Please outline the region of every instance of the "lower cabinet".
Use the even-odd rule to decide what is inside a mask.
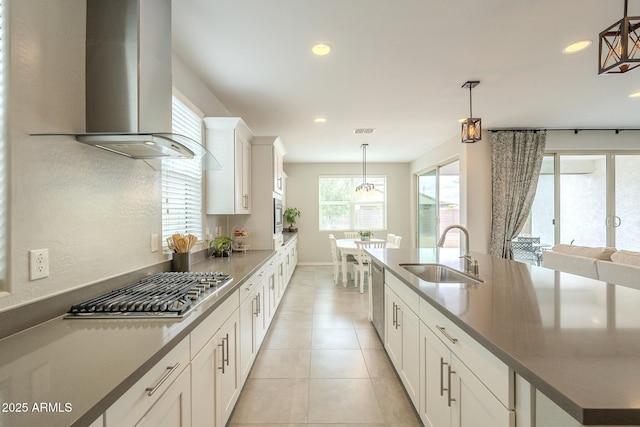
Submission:
[[[504,427],[515,427],[515,412],[506,408],[461,360],[450,349],[431,329],[421,322],[420,327],[420,364],[422,373],[420,377],[420,402],[417,408],[422,421],[427,427],[470,427],[481,426]],[[449,335],[446,339],[458,340]]]
[[[136,425],[136,427],[176,427],[174,426],[186,427],[191,426],[190,409],[191,390],[190,385],[190,369],[186,368],[180,375],[171,386],[158,400],[155,404]]]
[[[267,294],[265,285],[266,275],[266,271],[262,270],[251,278],[241,287],[240,322],[241,331],[240,338],[240,361],[241,383],[243,384],[247,378],[267,329],[269,324],[268,313],[269,296]]]
[[[385,348],[401,379],[409,396],[413,402],[414,406],[418,406],[419,384],[420,373],[419,368],[419,318],[406,302],[397,295],[390,287],[386,285],[385,290]]]
[[[224,426],[228,420],[239,395],[241,387],[240,382],[238,356],[239,314],[237,308],[222,326],[191,361],[191,388],[192,392],[191,407],[193,426]]]
[[[189,351],[189,339],[187,338],[175,347],[166,355],[104,413],[104,426],[109,427],[136,426],[159,426],[186,427],[191,425],[191,417]]]

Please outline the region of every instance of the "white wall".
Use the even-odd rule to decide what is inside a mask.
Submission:
[[[83,132],[85,128],[84,89],[85,31],[86,0],[19,0],[9,4],[9,117],[8,130],[10,194],[9,223],[10,233],[9,294],[0,294],[0,310],[8,308],[161,262],[167,258],[162,252],[150,253],[150,234],[161,234],[161,175],[139,160],[132,160],[78,143],[70,137],[33,137],[29,133],[50,132]],[[178,60],[175,86],[208,115],[229,115],[217,99]],[[28,280],[28,250],[48,247],[50,259],[50,277],[35,281]],[[227,218],[212,218],[214,224]]]
[[[296,207],[301,211],[301,217],[296,223],[299,230],[298,242],[299,256],[299,262],[304,263],[331,262],[328,236],[331,232],[319,230],[319,209],[318,176],[335,174],[354,175],[360,175],[362,165],[351,163],[285,163],[284,168],[288,176],[287,183],[287,198],[286,205]],[[375,233],[375,237],[386,237],[387,232],[403,236],[402,247],[410,247],[411,222],[410,224],[411,206],[410,175],[408,163],[367,163],[367,172],[371,175],[387,175],[387,230]],[[341,237],[341,232],[334,232],[337,238]]]

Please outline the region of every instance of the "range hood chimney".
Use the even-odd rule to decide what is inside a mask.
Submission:
[[[190,158],[203,158],[203,169],[219,169],[220,165],[201,143],[185,136],[172,133],[171,0],[87,0],[86,29],[86,134],[74,134],[77,141],[132,158],[150,160]],[[146,161],[154,168],[161,168],[161,162]]]

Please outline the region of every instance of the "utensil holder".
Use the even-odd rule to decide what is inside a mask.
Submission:
[[[184,253],[173,253],[172,260],[172,272],[191,272],[191,252],[186,252]]]

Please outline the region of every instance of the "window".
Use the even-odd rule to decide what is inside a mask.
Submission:
[[[170,160],[163,160],[162,185],[162,228],[163,242],[173,234],[192,234],[202,240],[202,174],[201,159],[185,160]],[[173,115],[172,128],[173,132],[187,136],[198,142],[202,142],[202,114],[189,106],[174,95],[172,111]]]
[[[355,189],[357,185],[361,183],[362,177],[350,176],[320,176],[319,181],[319,230],[358,230],[362,229],[375,230],[386,230],[386,176],[368,176],[367,181],[375,185],[373,194],[366,197],[356,198]]]

